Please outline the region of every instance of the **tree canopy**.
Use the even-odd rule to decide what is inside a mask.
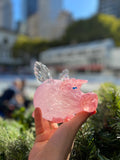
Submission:
[[[16,42],[13,47],[13,56],[16,57],[20,57],[22,58],[25,63],[27,58],[28,63],[31,57],[33,57],[38,58],[39,54],[43,51],[49,48],[58,46],[65,45],[73,43],[77,43],[86,42],[97,40],[108,38],[112,38],[115,42],[116,46],[120,46],[120,19],[110,15],[101,14],[97,15],[96,15],[89,19],[85,20],[79,20],[74,22],[67,28],[65,33],[63,37],[61,39],[57,40],[49,41],[38,38],[31,38],[24,35],[19,35]]]
[[[115,40],[116,45],[120,46],[120,19],[119,19],[115,17],[110,15],[100,14],[99,15],[95,15],[95,16],[87,20],[80,20],[76,21],[69,26],[66,31],[65,35],[63,37],[64,40],[70,42],[77,42],[75,43],[86,42],[96,40],[108,38],[113,38],[114,42]]]
[[[49,48],[63,45],[68,44],[64,41],[58,40],[54,41],[56,40],[52,41],[48,41],[43,39],[37,38],[31,38],[27,36],[23,35],[19,35],[12,49],[13,52],[13,56],[16,57],[21,57],[26,64],[26,60],[28,60],[29,61],[31,57],[38,58],[39,54],[43,51]]]

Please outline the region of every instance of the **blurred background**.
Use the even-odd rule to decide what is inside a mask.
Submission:
[[[0,0],[0,160],[28,160],[29,153],[34,143],[35,137],[35,131],[34,120],[31,115],[32,115],[34,109],[33,104],[33,96],[35,91],[39,84],[35,77],[33,68],[35,61],[39,61],[46,65],[51,71],[53,78],[58,78],[60,73],[65,69],[69,69],[71,77],[88,80],[88,83],[82,86],[82,92],[96,91],[99,100],[98,104],[97,113],[88,120],[82,127],[77,134],[74,147],[72,151],[70,160],[120,160],[120,0]]]
[[[82,79],[87,79],[88,83],[82,89],[86,92],[98,89],[101,83],[106,82],[111,82],[117,85],[120,85],[120,21],[120,1],[118,0],[67,0],[0,0],[0,98],[0,104],[9,106],[10,112],[15,109],[16,105],[19,109],[22,105],[28,107],[32,102],[32,100],[35,90],[39,85],[34,76],[33,67],[35,60],[39,61],[47,65],[50,69],[54,78],[58,78],[58,74],[67,68],[70,72],[71,77]]]

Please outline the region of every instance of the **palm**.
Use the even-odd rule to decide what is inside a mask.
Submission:
[[[29,156],[29,160],[37,160],[41,159],[50,160],[66,160],[71,150],[71,147],[75,136],[79,128],[83,123],[89,116],[89,113],[84,112],[80,113],[74,117],[71,121],[64,123],[58,128],[58,125],[55,123],[50,122],[42,118],[42,114],[40,109],[38,107],[35,111],[35,120],[36,134],[36,138],[35,143],[31,151]]]

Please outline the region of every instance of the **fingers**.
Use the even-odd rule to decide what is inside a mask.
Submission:
[[[58,128],[58,124],[56,123],[49,122],[49,125],[51,129],[57,129]]]
[[[56,131],[49,141],[48,144],[48,148],[51,147],[53,147],[54,150],[56,148],[61,151],[62,154],[63,152],[63,156],[67,151],[68,154],[71,150],[71,147],[73,143],[73,141],[78,130],[81,126],[86,120],[90,115],[90,114],[86,112],[82,112],[82,113],[77,114],[73,119],[68,122],[63,123]]]
[[[44,132],[43,124],[42,115],[40,108],[36,108],[35,111],[34,115],[35,113],[35,122],[36,136],[37,136]]]

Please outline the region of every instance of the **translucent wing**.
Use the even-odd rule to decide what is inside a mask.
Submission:
[[[40,62],[36,61],[34,65],[34,73],[38,81],[39,80],[41,82],[43,82],[48,79],[52,79],[52,76],[49,70],[46,65],[45,65]]]
[[[63,72],[59,74],[59,79],[61,80],[65,80],[63,79],[69,78],[69,71],[70,70],[66,69],[62,71]]]

